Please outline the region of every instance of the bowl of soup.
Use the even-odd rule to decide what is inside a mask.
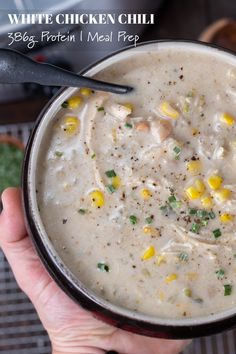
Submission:
[[[38,119],[27,147],[23,171],[23,201],[27,225],[37,250],[48,271],[67,294],[80,305],[89,310],[98,318],[126,330],[145,335],[168,338],[187,338],[214,333],[234,326],[236,322],[236,143],[236,60],[235,55],[222,49],[197,42],[183,41],[155,41],[124,49],[91,66],[83,74],[102,80],[133,86],[134,90],[130,94],[120,95],[93,91],[87,88],[67,88],[62,90],[51,100]]]

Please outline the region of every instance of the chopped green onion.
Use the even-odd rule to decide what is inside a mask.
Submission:
[[[182,201],[177,200],[175,196],[173,195],[171,195],[168,199],[169,205],[170,203],[171,208],[175,209],[176,208],[180,208],[182,203],[180,202]]]
[[[131,224],[133,225],[137,224],[137,220],[138,221],[136,216],[134,215],[130,215],[129,218]]]
[[[223,279],[225,274],[225,271],[222,269],[220,269],[216,271],[215,274],[216,274],[218,279]]]
[[[197,223],[193,223],[190,230],[192,232],[198,234],[201,228],[201,224]]]
[[[68,106],[68,102],[66,101],[64,101],[61,105],[62,108],[67,108]]]
[[[197,213],[197,209],[196,209],[193,208],[189,210],[189,215],[195,215]]]
[[[107,191],[111,194],[115,192],[116,190],[116,189],[111,183],[110,185],[106,185]]]
[[[197,210],[196,216],[201,219],[208,217],[208,212],[205,210]]]
[[[187,262],[189,258],[188,254],[185,252],[181,252],[178,256],[179,260],[183,262]]]
[[[235,257],[233,258],[236,258],[236,254],[232,255]]]
[[[214,219],[216,217],[214,212],[212,211],[210,212],[208,213],[210,214],[208,214],[211,219]]]
[[[171,195],[168,199],[169,203],[177,202],[176,201],[176,197],[173,195]]]
[[[178,160],[179,160],[180,155],[181,151],[181,148],[177,146],[176,145],[173,149],[173,150],[175,154],[175,159]]]
[[[184,288],[183,291],[185,296],[188,297],[192,297],[192,293],[191,289],[187,288]]]
[[[100,262],[102,263],[98,263],[97,266],[98,269],[103,272],[109,272],[109,267],[106,263]]]
[[[232,285],[228,284],[225,284],[224,287],[224,296],[228,296],[231,295],[232,291]]]
[[[98,106],[97,111],[101,112],[99,111],[104,111],[104,107],[102,106],[100,107],[99,108]]]
[[[97,156],[96,155],[94,152],[91,156],[91,159],[93,159]]]
[[[194,96],[194,92],[193,91],[189,91],[186,96],[187,97],[192,98]]]
[[[201,223],[202,226],[207,226],[209,222],[208,220],[202,220]]]
[[[183,112],[185,113],[189,113],[190,108],[190,104],[187,102],[186,101],[183,107]]]
[[[133,125],[130,123],[125,123],[125,125],[123,125],[127,128],[132,129]]]
[[[55,154],[58,158],[59,157],[63,156],[63,152],[57,151],[56,150]]]
[[[147,224],[151,224],[153,221],[153,216],[149,216],[151,217],[147,217],[145,220]]]
[[[86,212],[86,210],[81,208],[81,209],[78,210],[78,213],[82,215],[84,215]]]
[[[212,231],[215,238],[217,238],[221,236],[222,234],[220,229],[216,229]]]
[[[106,176],[109,178],[116,177],[116,174],[114,170],[109,170],[105,172]]]

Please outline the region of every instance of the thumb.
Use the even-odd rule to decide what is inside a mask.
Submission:
[[[0,216],[0,244],[5,255],[12,269],[18,284],[20,287],[31,299],[33,301],[51,281],[51,279],[44,268],[35,251],[31,241],[27,234],[24,222],[24,219],[21,202],[21,193],[20,189],[14,188],[9,188],[3,192],[2,197],[3,210]]]

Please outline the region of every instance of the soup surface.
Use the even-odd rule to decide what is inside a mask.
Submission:
[[[170,318],[196,317],[215,313],[236,306],[236,68],[211,54],[197,53],[193,51],[166,49],[152,52],[139,52],[124,61],[112,65],[96,75],[99,79],[132,85],[136,88],[130,95],[115,95],[81,89],[63,103],[61,108],[54,118],[42,151],[37,173],[37,194],[40,213],[46,232],[63,261],[88,288],[114,304],[149,315]]]

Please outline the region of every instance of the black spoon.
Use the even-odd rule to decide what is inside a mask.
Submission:
[[[26,83],[36,83],[41,85],[54,86],[81,87],[87,87],[92,89],[110,92],[120,94],[124,94],[133,90],[133,88],[129,86],[124,86],[92,79],[82,76],[47,63],[39,63],[16,51],[8,49],[0,49],[0,83],[3,84]]]

